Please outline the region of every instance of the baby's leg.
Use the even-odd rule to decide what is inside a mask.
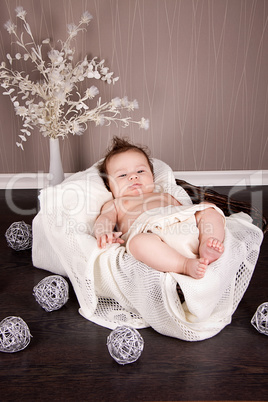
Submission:
[[[198,211],[196,214],[196,218],[197,224],[199,231],[199,256],[208,259],[210,263],[218,259],[224,251],[224,247],[223,243],[225,234],[224,223],[224,219],[222,215],[217,211],[213,208],[208,208],[202,211]]]
[[[166,272],[172,272],[189,275],[194,278],[199,279],[204,276],[209,261],[205,258],[191,259],[185,257],[165,243],[155,234],[151,233],[142,233],[133,237],[129,242],[129,249],[132,255],[138,260],[159,271]]]

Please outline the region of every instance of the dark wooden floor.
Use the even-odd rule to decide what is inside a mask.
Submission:
[[[106,340],[111,330],[93,324],[79,315],[76,297],[71,287],[69,301],[62,309],[47,314],[36,302],[32,294],[33,287],[50,273],[34,268],[31,261],[31,251],[15,252],[7,246],[4,234],[12,222],[23,220],[30,224],[37,208],[37,190],[18,190],[7,194],[1,189],[0,194],[1,221],[0,226],[0,320],[8,316],[19,316],[26,321],[33,337],[29,346],[23,351],[11,354],[0,352],[0,401],[198,401],[268,401],[268,337],[257,332],[250,323],[252,317],[257,307],[268,299],[268,234],[264,240],[254,275],[245,295],[233,317],[232,323],[216,336],[205,341],[192,343],[162,336],[150,328],[139,331],[145,340],[145,348],[139,360],[133,364],[120,366],[110,357],[106,345]],[[235,191],[236,198],[252,202],[263,208],[264,214],[268,217],[268,188],[258,187],[241,191],[225,188],[215,190],[226,193]]]

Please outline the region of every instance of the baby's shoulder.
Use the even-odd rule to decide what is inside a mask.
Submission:
[[[108,211],[112,211],[110,210],[115,209],[114,199],[113,199],[111,200],[110,200],[104,203],[101,209],[101,211],[102,213]]]

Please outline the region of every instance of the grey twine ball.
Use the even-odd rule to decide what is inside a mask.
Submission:
[[[11,317],[7,317],[0,322],[0,352],[6,352],[11,353],[20,351],[27,347],[30,342],[31,335],[28,327],[24,320],[19,317],[13,316],[9,316]]]
[[[43,308],[48,312],[60,309],[64,305],[65,305],[68,300],[69,294],[69,287],[67,281],[62,277],[58,275],[52,275],[47,277],[42,280],[35,286],[33,290],[33,294],[36,300],[41,306]]]
[[[251,323],[259,332],[263,334],[268,335],[268,302],[265,302],[258,307],[251,321]]]
[[[107,346],[110,354],[117,363],[123,365],[135,362],[140,356],[143,350],[144,346],[144,341],[142,337],[137,330],[127,326],[120,326],[113,330],[110,334],[107,339]]]
[[[5,234],[8,246],[17,251],[24,250],[28,249],[32,247],[32,229],[31,225],[27,224],[23,221],[18,221],[20,222],[15,222],[12,224],[10,226],[7,230]]]

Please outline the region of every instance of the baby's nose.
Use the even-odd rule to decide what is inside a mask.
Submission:
[[[132,173],[131,175],[130,173],[129,180],[137,179],[138,177],[139,176],[135,173]]]

